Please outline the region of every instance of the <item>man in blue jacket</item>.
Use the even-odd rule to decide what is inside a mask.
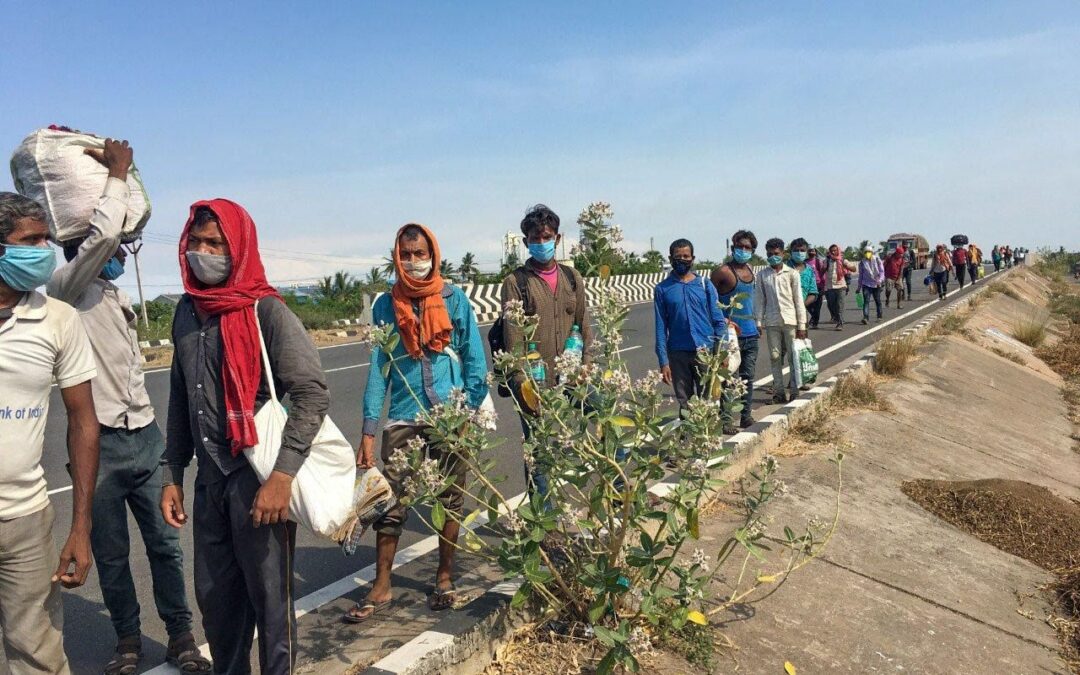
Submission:
[[[434,611],[450,608],[455,600],[451,571],[462,512],[465,466],[458,458],[431,441],[422,415],[438,404],[447,403],[456,392],[464,393],[466,405],[478,410],[488,393],[486,356],[475,316],[466,294],[440,277],[440,251],[434,235],[423,225],[409,224],[399,230],[393,251],[397,279],[391,292],[381,296],[372,308],[372,324],[392,326],[401,338],[389,356],[379,347],[372,354],[363,406],[363,437],[357,464],[362,468],[374,466],[374,438],[389,388],[390,396],[388,419],[382,433],[381,455],[387,479],[399,500],[409,471],[390,459],[397,449],[423,453],[438,462],[440,474],[456,479],[438,498],[446,511],[457,516],[446,518],[439,542],[439,563],[429,603]],[[399,503],[372,526],[376,532],[376,578],[366,598],[345,615],[346,622],[361,623],[391,602],[391,569],[408,511]],[[393,363],[384,377],[384,366],[392,359]]]
[[[708,280],[693,271],[694,255],[693,243],[685,239],[679,239],[670,244],[669,251],[672,273],[654,289],[655,333],[655,347],[663,381],[672,386],[682,412],[691,396],[703,394],[703,369],[698,357],[698,350],[712,349],[717,340],[726,335],[726,319],[721,310],[716,289]]]

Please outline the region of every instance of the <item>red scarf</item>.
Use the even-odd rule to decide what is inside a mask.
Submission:
[[[837,247],[837,252],[835,255],[831,253],[831,246],[829,250],[829,257],[833,260],[835,269],[834,271],[835,281],[838,282],[844,281],[846,274],[846,270],[843,259],[843,252],[839,249],[838,245],[833,245]]]
[[[268,283],[259,252],[255,225],[244,207],[225,199],[214,199],[193,203],[179,243],[179,261],[184,288],[200,312],[213,316],[220,316],[220,330],[224,353],[222,364],[222,379],[227,422],[226,433],[233,456],[259,442],[254,423],[254,406],[262,372],[262,362],[254,307],[257,300],[270,296],[282,300],[277,291]],[[221,285],[209,287],[198,280],[190,270],[186,258],[188,233],[198,207],[207,207],[215,214],[230,251],[232,266],[229,278]]]
[[[442,294],[444,282],[440,272],[441,254],[437,240],[428,228],[416,223],[410,223],[399,229],[395,242],[393,257],[397,279],[391,293],[396,322],[403,345],[407,353],[415,359],[422,358],[424,348],[441,353],[450,342],[453,328]],[[409,227],[419,227],[429,243],[432,272],[423,280],[414,279],[406,272],[400,259],[400,242],[402,233]],[[419,303],[420,317],[419,323],[413,310],[413,301]]]

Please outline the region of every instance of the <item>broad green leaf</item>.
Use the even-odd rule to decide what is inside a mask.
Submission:
[[[446,520],[446,512],[441,502],[435,501],[431,512],[432,524],[435,529],[441,531],[445,524]]]
[[[687,514],[687,523],[690,536],[695,540],[700,538],[699,516],[699,512],[697,508],[692,508]]]
[[[510,605],[513,609],[518,609],[523,606],[525,602],[528,598],[531,592],[531,586],[527,581],[521,585],[512,598]]]
[[[614,646],[623,643],[626,639],[624,636],[617,632],[600,625],[594,625],[593,628],[594,633],[599,640],[604,644],[608,646]]]

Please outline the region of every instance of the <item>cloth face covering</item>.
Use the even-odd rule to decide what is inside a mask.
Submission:
[[[0,257],[0,278],[9,286],[18,291],[30,291],[46,283],[50,278],[56,266],[55,251],[49,246],[29,246],[5,245],[5,252]]]
[[[393,255],[397,280],[391,291],[395,319],[404,349],[412,358],[422,358],[425,348],[435,352],[442,352],[450,342],[453,327],[442,294],[444,283],[441,274],[427,275],[419,279],[412,276],[400,259],[400,240],[403,233],[408,227],[418,227],[428,241],[430,252],[429,262],[432,268],[438,268],[441,258],[438,242],[432,233],[423,225],[411,223],[402,227],[396,235]],[[419,310],[419,319],[413,307],[415,302]]]
[[[402,263],[402,267],[409,276],[416,280],[424,280],[430,273],[433,267],[431,259],[421,261],[406,263]]]
[[[791,258],[794,262],[799,263],[803,263],[807,258],[807,253],[803,251],[793,251],[791,254]]]
[[[782,257],[779,255],[772,255],[767,257],[767,263],[773,267],[781,265],[783,261]]]
[[[192,272],[198,280],[209,286],[215,286],[226,280],[231,273],[232,263],[231,256],[201,253],[188,250],[185,255]]]
[[[100,276],[108,281],[114,281],[124,274],[125,268],[118,258],[114,256],[104,266]]]
[[[684,260],[672,260],[672,271],[679,276],[684,276],[692,269],[692,261]]]
[[[532,258],[541,263],[546,263],[553,259],[555,252],[555,240],[541,243],[528,243],[528,249]]]
[[[752,257],[752,253],[740,248],[736,248],[733,252],[733,257],[734,261],[738,263],[743,264],[747,263]]]

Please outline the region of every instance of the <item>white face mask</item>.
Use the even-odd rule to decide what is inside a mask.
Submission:
[[[186,258],[192,272],[197,279],[208,286],[215,286],[225,281],[230,276],[232,265],[230,256],[200,253],[192,251],[186,251]]]
[[[432,261],[430,259],[414,262],[403,262],[402,265],[407,274],[412,278],[418,280],[422,280],[428,277],[432,269]]]

